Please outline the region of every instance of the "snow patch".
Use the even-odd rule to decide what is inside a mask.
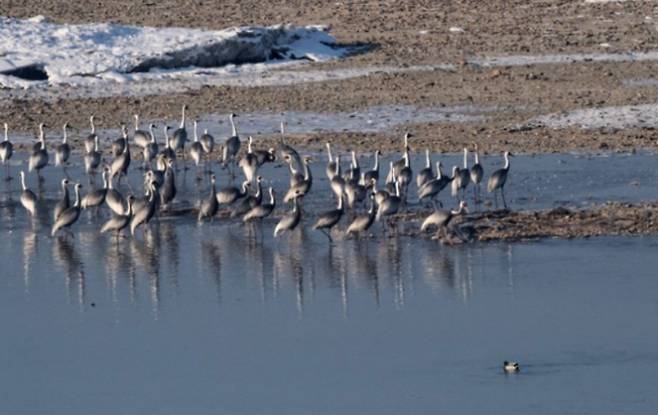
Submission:
[[[22,78],[15,73],[26,68],[37,68],[46,73],[48,84],[62,84],[75,83],[81,78],[97,77],[101,79],[126,80],[125,74],[151,71],[155,68],[172,69],[187,67],[216,67],[232,64],[263,62],[274,60],[299,60],[322,61],[340,58],[351,52],[352,48],[340,47],[324,26],[303,26],[281,25],[265,27],[238,27],[217,31],[183,28],[158,28],[103,24],[66,25],[50,23],[41,16],[26,20],[0,17],[0,86],[11,88],[24,87],[26,83],[6,78]]]
[[[584,3],[589,4],[595,4],[614,3],[619,3],[627,1],[625,0],[584,0]]]
[[[632,128],[655,128],[658,123],[658,104],[645,104],[641,105],[633,105],[585,109],[540,116],[533,118],[527,125],[534,127],[547,127],[557,129],[574,126],[578,126],[584,129],[609,129],[614,130]]]
[[[658,60],[658,51],[649,51],[647,52],[609,53],[585,53],[563,54],[531,55],[515,55],[495,57],[490,57],[476,58],[468,60],[469,64],[482,67],[513,66],[518,66],[548,64],[563,64],[589,62],[622,62],[653,61]]]

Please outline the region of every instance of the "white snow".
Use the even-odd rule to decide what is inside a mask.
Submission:
[[[596,129],[600,128],[611,129],[644,128],[655,128],[658,123],[658,104],[644,104],[642,105],[631,105],[582,109],[571,111],[539,116],[532,119],[528,124],[532,126],[543,126],[556,129],[564,128],[572,126],[578,126],[584,129]]]
[[[463,33],[464,31],[464,29],[460,27],[450,27],[449,30],[449,32],[454,33]]]
[[[122,76],[138,69],[147,71],[152,67],[175,68],[182,66],[219,66],[232,63],[268,61],[273,54],[284,59],[304,59],[319,61],[339,58],[345,55],[347,49],[336,47],[336,40],[321,26],[303,26],[282,25],[266,27],[239,27],[216,31],[184,28],[158,28],[103,24],[66,25],[50,23],[41,17],[25,20],[0,17],[0,75],[0,86],[12,88],[29,86],[36,83],[13,79],[5,73],[14,69],[30,66],[42,67],[48,75],[48,84],[60,84],[75,83],[89,77],[125,81],[130,78]]]
[[[658,60],[658,51],[649,51],[647,52],[609,53],[584,53],[562,54],[532,55],[515,55],[495,57],[474,58],[469,60],[469,64],[484,67],[511,66],[518,66],[548,64],[563,64],[587,62],[624,62],[647,61],[654,61]]]
[[[596,4],[613,3],[618,3],[627,1],[625,0],[584,0],[584,3],[589,4]]]

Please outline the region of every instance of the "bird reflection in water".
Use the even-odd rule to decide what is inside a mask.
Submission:
[[[74,241],[64,238],[59,237],[54,239],[53,250],[53,258],[56,264],[64,270],[67,292],[69,296],[69,303],[75,295],[82,311],[86,302],[85,273],[83,263],[75,247]]]
[[[201,254],[203,262],[206,266],[210,277],[215,287],[217,302],[221,305],[222,297],[222,266],[221,251],[215,242],[208,241],[201,241]]]
[[[158,320],[160,312],[160,260],[161,244],[158,232],[148,229],[144,234],[143,242],[136,239],[130,239],[130,252],[137,266],[143,270],[148,279],[149,295],[154,319]]]
[[[302,230],[295,230],[288,237],[287,249],[279,245],[275,250],[273,256],[274,271],[273,276],[273,293],[275,297],[278,295],[279,284],[280,280],[285,280],[290,279],[294,286],[295,291],[296,307],[300,318],[303,317],[304,307],[304,258],[306,258],[304,248],[308,241],[306,232]]]
[[[165,254],[163,257],[167,261],[169,270],[167,280],[174,294],[178,295],[179,291],[179,286],[178,275],[180,260],[180,249],[177,228],[171,221],[165,222],[163,221],[160,225],[157,230],[159,233],[159,240],[162,241]]]
[[[353,275],[363,278],[365,283],[371,290],[377,308],[380,308],[380,301],[379,272],[376,261],[370,253],[369,247],[370,245],[370,241],[364,240],[353,240],[351,246],[347,247],[347,252],[351,253],[350,258],[347,262],[349,266],[351,263],[353,266],[350,272]]]
[[[30,228],[24,231],[22,248],[23,246],[23,254],[22,258],[24,289],[26,293],[29,293],[32,271],[32,266],[35,258],[38,258],[38,241],[37,232]]]

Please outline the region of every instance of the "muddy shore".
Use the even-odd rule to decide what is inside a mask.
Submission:
[[[624,80],[652,78],[658,68],[658,62],[593,62],[490,68],[480,68],[467,64],[470,57],[498,55],[646,51],[658,45],[652,7],[649,2],[613,2],[601,4],[550,1],[530,6],[525,2],[457,2],[439,7],[432,2],[383,3],[379,2],[337,3],[309,2],[300,7],[276,3],[266,9],[249,0],[236,7],[201,1],[129,2],[114,0],[98,3],[42,2],[0,2],[0,14],[23,18],[41,14],[61,24],[106,21],[129,24],[164,26],[175,25],[218,29],[233,25],[290,23],[330,25],[335,36],[343,43],[359,42],[377,44],[375,51],[336,62],[306,65],[298,70],[394,65],[402,66],[447,63],[455,65],[455,70],[431,70],[393,74],[381,73],[345,80],[276,87],[205,87],[199,90],[158,96],[85,99],[72,98],[46,102],[40,99],[8,99],[0,105],[1,116],[18,132],[35,134],[38,121],[55,127],[67,120],[81,135],[86,131],[88,114],[95,114],[101,128],[115,128],[121,122],[129,122],[133,113],[140,113],[144,119],[177,119],[181,102],[189,103],[191,116],[252,111],[313,111],[317,112],[358,111],[377,105],[399,104],[423,107],[464,105],[497,107],[483,121],[459,123],[424,123],[398,126],[390,131],[374,133],[321,133],[293,135],[289,139],[291,144],[318,151],[328,139],[343,149],[371,150],[376,147],[386,151],[400,150],[400,136],[407,129],[416,133],[415,150],[458,151],[466,145],[477,141],[484,152],[494,153],[509,150],[520,153],[648,149],[658,148],[655,131],[645,126],[617,129],[546,128],[518,128],[535,116],[579,109],[658,102],[658,87],[629,87]],[[463,32],[449,30],[453,27],[463,28]],[[265,136],[263,145],[272,145]]]

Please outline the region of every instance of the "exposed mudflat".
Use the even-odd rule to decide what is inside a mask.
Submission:
[[[634,204],[608,203],[608,204],[580,209],[570,209],[562,207],[549,210],[521,211],[498,210],[472,214],[459,218],[446,234],[434,235],[443,243],[452,244],[470,241],[488,242],[493,241],[520,241],[547,238],[569,239],[605,236],[658,235],[658,224],[655,219],[658,212],[658,203]],[[423,220],[409,215],[403,218],[408,224],[404,233],[412,236],[419,234],[418,223]]]
[[[292,6],[283,2],[263,8],[260,3],[242,2],[239,6],[206,2],[165,1],[135,4],[112,0],[96,4],[38,1],[0,4],[0,14],[26,18],[40,13],[58,23],[73,23],[107,21],[139,25],[200,27],[218,29],[236,25],[289,23],[331,25],[331,31],[341,43],[370,43],[378,46],[371,52],[335,62],[303,65],[292,71],[309,71],[383,67],[396,68],[396,72],[378,71],[352,78],[276,86],[207,86],[197,90],[169,91],[165,94],[130,97],[77,98],[74,88],[50,98],[3,91],[2,116],[14,131],[36,133],[36,123],[43,121],[54,128],[67,120],[82,133],[86,130],[88,114],[94,113],[102,128],[116,128],[120,122],[130,122],[132,114],[138,112],[145,119],[168,119],[175,124],[182,102],[189,104],[191,117],[215,117],[232,112],[263,112],[278,114],[290,111],[309,111],[323,114],[363,111],[373,106],[404,105],[420,108],[468,106],[498,108],[482,118],[461,122],[419,120],[406,122],[382,131],[317,132],[291,135],[290,143],[315,149],[328,139],[344,148],[398,150],[401,133],[409,129],[417,134],[416,146],[441,151],[455,151],[477,140],[483,151],[543,152],[617,150],[658,147],[652,124],[642,119],[621,126],[585,128],[579,125],[527,125],[542,115],[554,120],[560,113],[608,107],[654,104],[658,102],[658,89],[653,82],[658,63],[651,60],[636,61],[620,59],[627,52],[651,52],[656,48],[657,29],[651,2],[610,2],[602,3],[549,1],[540,4],[521,2],[459,2],[441,6],[431,2],[383,3],[379,2],[337,3],[313,2]],[[602,61],[586,57],[595,54],[617,54],[615,58]],[[426,69],[403,70],[427,64]],[[502,58],[523,55],[525,60]]]

